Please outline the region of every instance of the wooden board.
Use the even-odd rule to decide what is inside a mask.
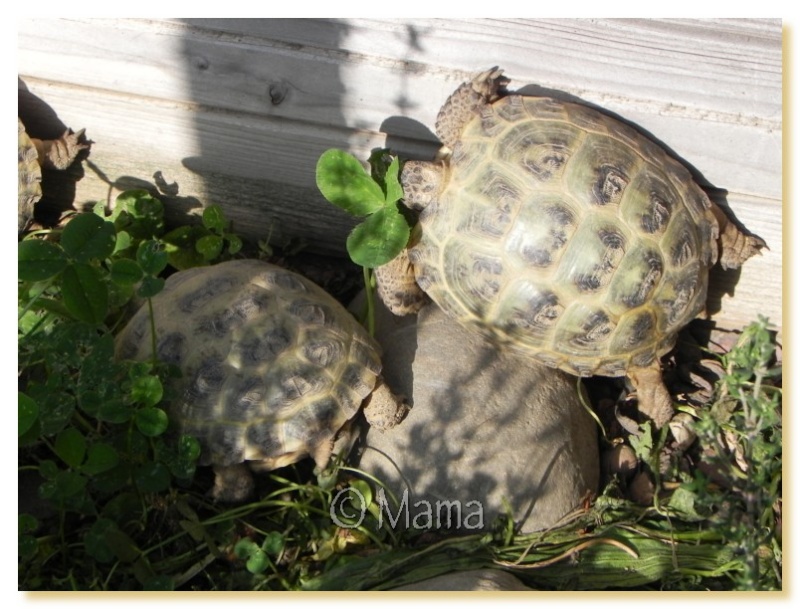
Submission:
[[[290,238],[302,239],[312,250],[341,255],[353,220],[324,201],[313,184],[316,159],[329,147],[346,148],[361,158],[388,142],[398,152],[414,155],[430,152],[436,137],[430,132],[440,105],[453,89],[475,71],[499,64],[523,92],[575,98],[618,115],[669,147],[743,224],[766,240],[771,250],[746,264],[739,277],[715,273],[711,296],[720,304],[715,319],[725,327],[740,327],[761,313],[782,327],[782,33],[780,20],[265,20],[23,19],[18,22],[18,65],[21,89],[20,114],[32,130],[54,133],[62,126],[84,127],[95,145],[75,193],[76,205],[112,198],[123,188],[153,182],[154,171],[179,184],[181,197],[169,201],[171,214],[197,213],[203,204],[220,203],[242,235],[282,245]],[[41,112],[39,99],[53,110],[58,120]]]

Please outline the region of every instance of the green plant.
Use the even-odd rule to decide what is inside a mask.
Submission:
[[[118,562],[127,565],[142,586],[164,586],[132,538],[151,524],[147,497],[168,491],[174,484],[186,484],[193,476],[200,446],[193,438],[165,439],[169,419],[161,407],[165,383],[177,371],[155,360],[139,363],[115,361],[112,330],[124,306],[135,295],[148,301],[164,287],[163,272],[170,262],[175,266],[210,261],[222,253],[221,241],[227,240],[229,255],[242,246],[237,237],[227,234],[220,208],[208,208],[203,215],[203,226],[186,239],[187,232],[164,233],[163,205],[145,191],[131,191],[121,194],[110,217],[100,205],[93,212],[74,215],[60,231],[41,231],[30,235],[18,245],[19,309],[18,359],[21,389],[18,396],[20,471],[37,479],[37,498],[22,498],[28,510],[55,514],[56,528],[45,535],[33,535],[46,527],[31,512],[19,514],[19,551],[24,573],[20,586],[34,588],[44,586],[49,563],[79,554],[96,565]],[[86,584],[67,574],[62,585],[80,587]]]
[[[241,245],[217,208],[205,210],[202,227],[165,231],[162,203],[144,190],[121,194],[111,215],[98,205],[92,213],[74,215],[61,230],[36,232],[19,244],[19,470],[34,492],[21,491],[18,524],[20,589],[80,589],[105,590],[194,588],[207,589],[294,589],[322,564],[355,546],[381,541],[387,533],[355,527],[346,537],[331,521],[329,507],[338,476],[338,464],[325,471],[319,484],[309,482],[310,473],[296,470],[272,474],[265,481],[268,489],[257,502],[230,508],[213,504],[191,486],[200,447],[192,437],[168,437],[169,420],[161,405],[168,398],[169,379],[179,372],[154,359],[143,363],[114,360],[114,332],[126,304],[135,296],[147,302],[163,287],[163,273],[170,264],[178,268],[235,253]]]
[[[696,415],[697,448],[707,468],[663,471],[666,436],[644,426],[631,442],[657,483],[652,506],[639,506],[623,499],[614,483],[590,505],[573,513],[551,530],[515,536],[513,522],[502,516],[480,535],[428,537],[424,533],[392,530],[377,498],[380,482],[337,461],[315,479],[308,462],[262,476],[258,501],[230,507],[213,504],[192,484],[199,447],[192,438],[168,439],[169,422],[162,407],[173,370],[155,360],[139,363],[114,361],[114,331],[126,303],[136,295],[146,301],[163,287],[163,270],[235,254],[241,245],[217,209],[206,212],[202,228],[165,231],[161,203],[143,190],[125,194],[110,216],[101,208],[73,217],[61,232],[37,233],[19,244],[19,435],[21,475],[34,477],[35,496],[21,495],[18,523],[19,588],[57,590],[197,589],[208,590],[386,589],[456,570],[490,567],[508,570],[536,589],[780,589],[782,556],[780,526],[782,448],[780,368],[771,367],[775,347],[765,319],[745,329],[737,347],[723,359],[725,373],[711,407],[684,409]],[[375,178],[356,172],[351,161],[334,161],[362,181],[371,180],[381,188],[384,204],[370,214],[392,215],[397,163],[381,152],[371,159]],[[331,517],[337,500],[363,501],[363,518]],[[394,244],[405,246],[408,232]]]
[[[117,231],[117,252],[127,252],[138,247],[143,240],[157,239],[166,253],[169,264],[179,270],[207,264],[215,260],[224,260],[237,254],[242,249],[242,241],[238,236],[231,232],[229,224],[219,206],[213,205],[204,208],[201,218],[201,224],[190,224],[179,226],[168,232],[165,229],[163,203],[145,190],[137,189],[122,193],[118,196],[114,209],[108,217]],[[94,212],[104,218],[103,206],[99,203]]]
[[[367,173],[359,161],[351,155],[339,149],[330,149],[322,154],[317,164],[316,175],[317,186],[327,200],[356,217],[366,217],[348,236],[346,246],[352,260],[363,267],[374,268],[390,261],[406,246],[410,232],[409,224],[399,204],[403,194],[399,179],[400,162],[397,158],[389,159],[385,151],[380,150],[370,157],[371,175]]]
[[[774,366],[775,344],[766,318],[760,317],[758,321],[745,328],[734,348],[722,358],[725,373],[718,385],[716,399],[712,407],[703,411],[694,425],[700,444],[706,448],[703,457],[707,474],[699,473],[683,487],[693,496],[695,508],[708,516],[708,525],[721,533],[724,539],[736,549],[736,555],[741,564],[734,581],[736,588],[744,590],[781,589],[782,545],[780,527],[782,480],[782,393],[780,388],[781,366]]]
[[[363,267],[366,293],[366,325],[370,333],[374,335],[374,278],[371,273],[372,269],[390,262],[406,247],[410,234],[410,223],[408,213],[399,203],[403,196],[402,186],[399,181],[400,163],[398,158],[390,156],[385,149],[376,150],[369,158],[370,171],[369,175],[358,159],[343,150],[331,149],[323,153],[318,161],[316,169],[316,185],[327,200],[352,215],[366,218],[352,230],[346,241],[347,250],[353,262]]]

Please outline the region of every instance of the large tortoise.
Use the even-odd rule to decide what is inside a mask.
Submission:
[[[494,340],[531,355],[536,361],[579,375],[627,376],[637,390],[640,410],[660,426],[673,414],[672,401],[661,379],[659,358],[673,347],[678,331],[705,307],[709,268],[719,260],[724,268],[736,267],[765,245],[758,237],[744,236],[694,182],[686,168],[633,128],[584,105],[549,98],[506,95],[503,72],[495,67],[456,89],[437,116],[436,131],[444,146],[434,162],[408,161],[401,175],[406,205],[422,211],[406,252],[376,272],[381,297],[395,314],[413,313],[423,304],[425,294],[450,315]]]
[[[29,225],[33,217],[34,205],[42,198],[41,181],[42,177],[41,168],[64,170],[73,162],[81,151],[88,148],[89,144],[80,141],[84,133],[83,129],[75,133],[67,130],[58,139],[50,140],[43,140],[29,137],[21,120],[18,117],[18,233],[22,233]]]
[[[200,465],[212,465],[216,474],[214,497],[227,501],[243,500],[252,492],[253,482],[249,469],[269,470],[288,465],[310,455],[321,469],[328,463],[336,439],[365,404],[364,412],[371,425],[384,429],[393,426],[405,415],[406,407],[380,379],[381,363],[378,345],[361,326],[334,298],[303,276],[258,260],[238,260],[178,272],[168,279],[164,290],[152,299],[158,359],[178,365],[183,374],[174,390],[177,396],[169,406],[170,419],[181,432],[197,438],[201,446]],[[152,356],[149,308],[144,305],[117,337],[116,358],[144,360]]]

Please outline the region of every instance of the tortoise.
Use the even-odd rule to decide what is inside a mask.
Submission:
[[[216,478],[212,495],[220,501],[242,501],[252,493],[254,482],[250,470],[267,471],[291,464],[310,455],[321,470],[329,462],[337,437],[345,438],[362,406],[369,424],[382,430],[392,427],[404,417],[407,406],[381,381],[380,347],[342,305],[320,287],[296,273],[259,260],[243,259],[177,272],[168,278],[164,289],[152,299],[157,358],[180,367],[182,376],[171,389],[174,396],[167,408],[174,430],[196,437],[201,447],[198,465],[213,465]],[[116,337],[116,359],[144,360],[152,356],[149,309],[144,305]]]
[[[73,133],[68,129],[56,140],[42,140],[29,137],[22,122],[18,116],[18,233],[22,233],[30,223],[33,217],[33,209],[35,204],[42,197],[41,182],[42,176],[41,167],[52,169],[64,170],[72,163],[80,152],[90,146],[88,144],[79,142],[85,130]]]
[[[660,427],[673,415],[672,400],[662,381],[659,358],[674,346],[678,331],[705,308],[709,269],[719,260],[723,268],[735,268],[766,245],[760,238],[743,234],[693,180],[689,171],[658,145],[628,125],[588,106],[546,97],[528,97],[504,91],[509,81],[496,66],[458,87],[440,109],[435,128],[443,145],[434,161],[406,161],[401,174],[406,206],[421,212],[407,249],[391,262],[376,269],[379,296],[398,315],[416,312],[428,297],[450,315],[498,343],[529,354],[533,360],[578,375],[628,376],[637,392],[640,411]]]

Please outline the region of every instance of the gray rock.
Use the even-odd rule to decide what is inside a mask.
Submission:
[[[394,588],[393,591],[529,591],[533,589],[524,585],[521,581],[509,573],[494,569],[481,569],[469,571],[449,573],[416,583]]]
[[[413,407],[404,422],[387,432],[368,430],[359,467],[382,480],[398,499],[399,505],[387,499],[382,510],[392,526],[467,532],[490,527],[495,517],[506,512],[506,500],[521,533],[548,528],[579,505],[587,493],[598,488],[599,460],[596,425],[579,401],[577,379],[557,370],[546,368],[512,352],[497,350],[444,315],[438,308],[429,305],[416,316],[396,318],[383,309],[378,310],[377,337],[384,350],[384,376],[391,389],[408,397]]]

